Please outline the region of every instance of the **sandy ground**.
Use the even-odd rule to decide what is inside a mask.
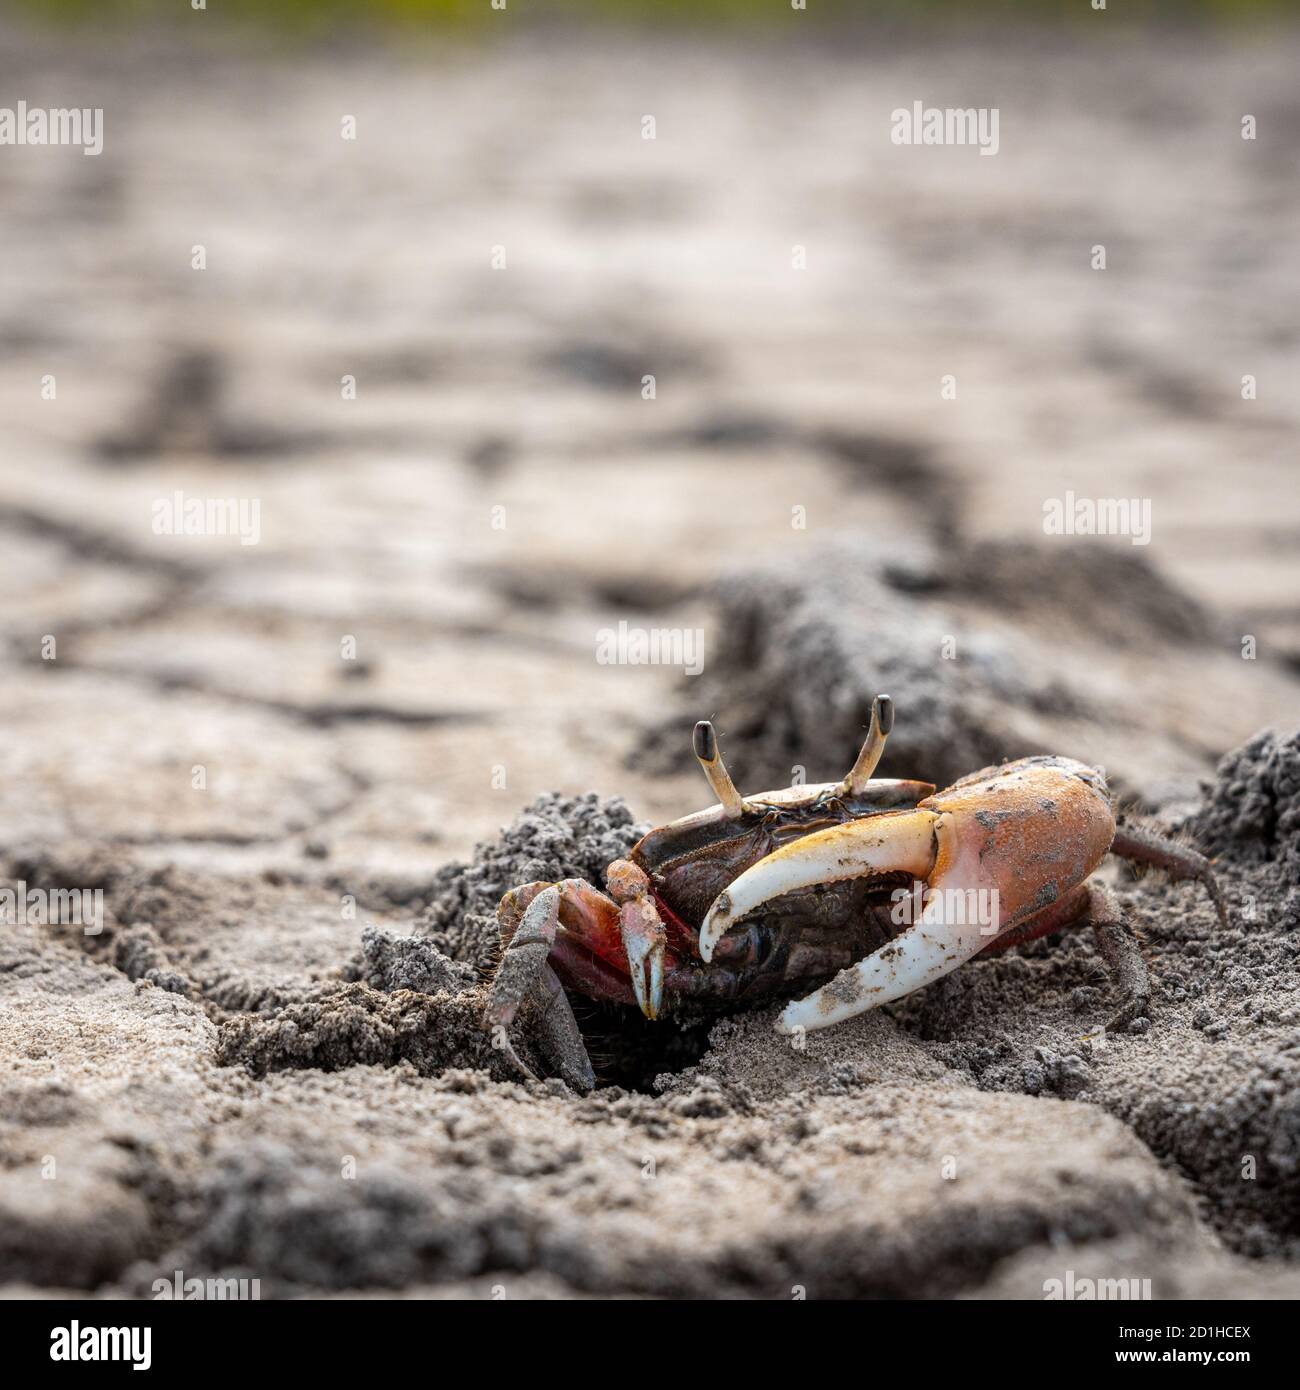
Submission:
[[[1300,491],[1295,484],[1300,257],[1294,251],[1297,39],[1171,38],[1156,50],[1059,42],[518,41],[451,52],[222,57],[48,43],[6,32],[0,75],[30,103],[103,105],[106,151],[0,150],[0,518],[5,738],[0,744],[0,885],[104,888],[106,928],[0,925],[0,1287],[140,1295],[173,1270],[260,1278],[264,1295],[369,1290],[425,1295],[1040,1296],[1053,1277],[1150,1278],[1157,1297],[1300,1294],[1300,747]],[[511,1079],[475,1023],[495,953],[491,905],[513,881],[600,871],[644,826],[705,805],[688,731],[711,716],[743,790],[842,775],[880,688],[900,711],[882,774],[944,781],[1000,758],[1050,749],[1103,764],[1125,810],[1215,852],[1235,916],[1225,935],[1197,887],[1106,870],[1143,937],[1157,985],[1151,1019],[1097,1043],[1111,990],[1087,931],[976,964],[903,1005],[787,1047],[763,1012],[681,1032],[578,1003],[603,1085],[590,1096]],[[1001,153],[891,146],[889,111],[916,100],[1001,106]],[[1152,543],[1044,536],[1043,501],[1065,495],[1150,499]],[[153,532],[153,506],[175,494],[259,502],[258,542]],[[703,670],[600,662],[600,633],[620,626],[703,635]]]

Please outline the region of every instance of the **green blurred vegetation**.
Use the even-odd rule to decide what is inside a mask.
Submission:
[[[250,24],[307,32],[336,29],[471,26],[502,19],[489,0],[206,0],[207,14]],[[628,22],[639,25],[708,23],[757,24],[778,22],[791,16],[790,0],[507,0],[510,16],[534,21]],[[806,0],[809,11],[845,19],[958,19],[968,28],[991,19],[1029,19],[1043,23],[1075,21],[1092,16],[1090,0]],[[1164,20],[1241,21],[1298,13],[1300,0],[1108,0],[1107,18],[1123,22]],[[182,20],[190,14],[191,0],[12,0],[15,10],[54,22],[85,23]]]

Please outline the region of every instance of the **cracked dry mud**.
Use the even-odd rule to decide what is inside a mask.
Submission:
[[[1295,141],[1295,38],[1213,52],[1170,35],[1166,61],[1071,46],[1048,54],[1058,81],[1026,84],[1023,54],[975,43],[851,55],[653,41],[568,51],[506,45],[397,67],[368,54],[256,60],[259,103],[239,101],[251,59],[103,54],[4,33],[0,77],[21,74],[31,102],[71,81],[123,121],[94,169],[3,161],[0,398],[13,440],[0,467],[5,737],[0,743],[0,886],[103,887],[106,929],[0,926],[0,1288],[137,1295],[173,1272],[259,1277],[264,1296],[345,1291],[443,1297],[607,1295],[1041,1297],[1050,1277],[1151,1278],[1157,1296],[1271,1297],[1300,1293],[1300,821],[1293,397],[1276,390],[1244,412],[1222,364],[1247,357],[1265,383],[1295,372],[1294,181],[1278,173]],[[1103,763],[1126,808],[1213,851],[1238,920],[1223,934],[1198,887],[1107,871],[1144,937],[1157,988],[1146,1029],[1097,1040],[1110,989],[1088,932],[1033,944],[790,1049],[766,1010],[682,1033],[578,1001],[603,1086],[588,1097],[510,1077],[478,1028],[499,893],[520,880],[600,873],[644,828],[703,805],[689,729],[710,716],[743,791],[843,774],[878,689],[899,709],[881,774],[948,780],[1001,757],[1053,751]],[[904,91],[1015,90],[1017,140],[998,161],[909,161],[863,137]],[[1154,498],[1153,543],[1045,541],[1040,504],[1065,491]],[[261,499],[261,541],[154,536],[149,507],[175,491]],[[620,623],[705,630],[703,674],[596,663],[597,632]],[[1257,159],[1243,168],[1197,97],[1212,82],[1227,103],[1269,112]],[[621,135],[629,91],[666,111],[662,139],[630,165]],[[1122,273],[1080,282],[1079,243],[1118,226],[1131,252]],[[341,84],[363,108],[367,162],[339,163],[333,111]],[[520,248],[508,278],[488,276],[480,253],[504,218]],[[791,212],[815,253],[795,294],[784,272]],[[218,280],[182,268],[198,226],[222,252]],[[938,410],[930,383],[949,370],[963,379],[961,409]],[[33,405],[31,382],[59,373],[59,406]],[[262,139],[262,106],[281,113],[280,143]],[[363,384],[349,407],[336,394],[345,369]],[[658,400],[639,399],[642,371],[659,371]]]

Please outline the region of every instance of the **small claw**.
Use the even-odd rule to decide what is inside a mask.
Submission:
[[[651,899],[642,898],[624,903],[620,910],[622,938],[629,965],[631,983],[638,1004],[647,1019],[656,1020],[662,1006],[666,933]]]
[[[716,944],[730,927],[767,901],[795,891],[840,880],[904,871],[926,880],[934,863],[934,813],[922,810],[884,814],[846,823],[808,835],[774,851],[742,873],[714,902],[705,917],[699,933],[699,953],[705,962],[711,961]]]

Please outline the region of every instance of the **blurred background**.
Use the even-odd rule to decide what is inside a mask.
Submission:
[[[399,900],[546,789],[624,793],[638,815],[662,820],[707,799],[689,758],[689,724],[713,716],[740,781],[838,778],[853,756],[871,690],[889,684],[901,731],[882,773],[941,777],[982,758],[1050,748],[1104,762],[1123,791],[1158,808],[1189,798],[1218,755],[1269,722],[1294,721],[1300,646],[1297,420],[1300,415],[1300,100],[1293,7],[1279,4],[948,6],[785,5],[442,2],[88,5],[46,0],[9,7],[0,20],[0,106],[103,108],[103,150],[0,146],[0,542],[6,670],[0,830],[9,846],[91,840],[220,870],[371,876]],[[999,110],[999,152],[892,144],[891,112],[914,105]],[[1045,536],[1044,503],[1067,496],[1149,502],[1151,539]],[[258,537],[158,532],[156,507],[177,496],[257,503]],[[618,632],[702,638],[703,668],[601,660],[602,643]]]

